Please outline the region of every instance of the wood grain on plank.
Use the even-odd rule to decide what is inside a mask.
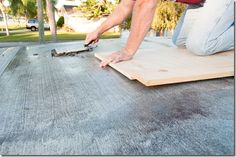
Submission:
[[[132,60],[115,64],[110,64],[110,66],[118,71],[127,77],[131,80],[138,80],[146,86],[151,86],[167,84],[186,82],[192,81],[212,79],[216,78],[229,77],[234,75],[234,55],[233,51],[228,52],[224,52],[209,56],[198,56],[184,49],[180,49],[172,47],[158,47],[160,48],[153,49],[139,50],[136,54]],[[107,52],[105,53],[95,53],[95,57],[102,60],[111,53]]]

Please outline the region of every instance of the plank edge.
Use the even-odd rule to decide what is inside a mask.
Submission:
[[[146,80],[143,78],[136,75],[136,77],[138,81],[146,86],[157,86],[169,84],[181,83],[192,82],[199,81],[210,80],[229,77],[234,77],[234,71],[230,71],[230,72],[219,73],[213,74],[207,74],[195,76],[193,80],[193,78],[192,76],[190,77],[177,77],[173,79],[174,78],[168,79],[163,79],[156,81],[158,80]]]
[[[131,80],[135,80],[137,79],[133,76],[122,70],[119,70],[121,69],[117,67],[116,64],[111,64],[110,62],[109,66],[111,67],[122,74],[123,75],[127,77],[127,78]],[[95,53],[94,56],[100,60],[102,61],[104,59],[97,53]]]

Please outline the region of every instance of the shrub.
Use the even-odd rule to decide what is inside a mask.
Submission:
[[[62,26],[63,28],[64,22],[64,17],[62,16],[58,19],[57,24],[57,26],[61,28]]]
[[[130,30],[131,24],[132,16],[129,16],[120,26],[121,29],[124,30]]]
[[[91,19],[98,19],[102,17],[105,17],[112,13],[112,12],[117,4],[114,4],[113,2],[106,0],[98,0],[100,1],[94,0],[84,0],[79,6],[74,8],[83,13],[83,16],[90,20]]]
[[[163,34],[163,31],[168,30],[173,30],[175,27],[181,15],[184,11],[186,7],[186,5],[185,4],[175,3],[169,0],[161,0],[158,6],[157,7],[155,15],[153,19],[153,20],[151,28]]]

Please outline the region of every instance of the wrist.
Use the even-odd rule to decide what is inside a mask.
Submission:
[[[95,31],[99,38],[102,34],[102,32],[100,28],[96,29]]]
[[[133,56],[136,52],[136,51],[125,47],[122,51],[129,56]]]

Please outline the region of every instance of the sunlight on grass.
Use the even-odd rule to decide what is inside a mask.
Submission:
[[[25,28],[25,24],[11,24],[13,25],[9,25],[8,28],[10,30],[24,30]],[[4,25],[0,25],[0,31],[5,31],[5,26]]]

